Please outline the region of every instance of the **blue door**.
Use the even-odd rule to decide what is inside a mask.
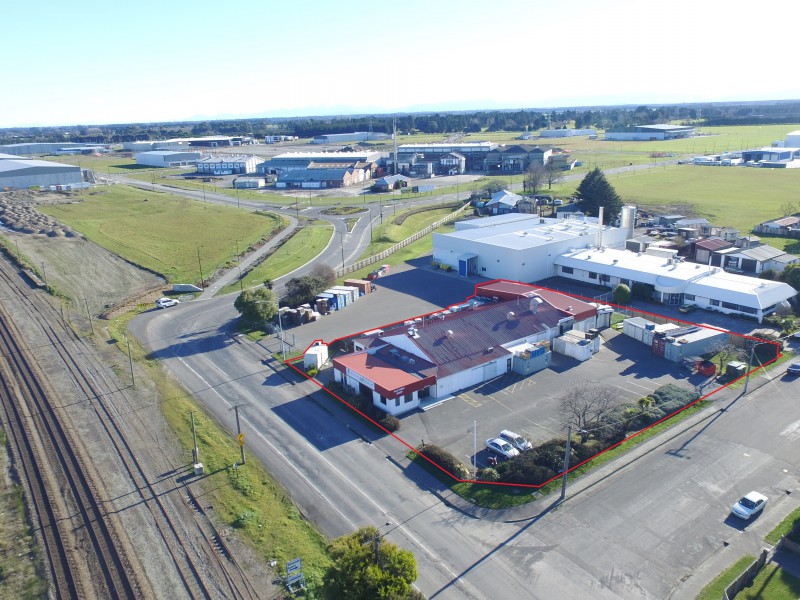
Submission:
[[[463,259],[459,259],[459,266],[458,273],[459,271],[459,276],[465,277],[467,276],[468,268],[468,260]]]

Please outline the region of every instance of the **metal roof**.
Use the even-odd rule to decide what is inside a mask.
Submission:
[[[521,299],[484,305],[477,308],[447,315],[444,319],[426,319],[423,324],[416,328],[416,337],[410,338],[439,368],[438,377],[450,375],[509,355],[502,345],[541,333],[556,326],[565,315],[549,303],[542,303],[536,312],[531,311],[527,300]],[[390,342],[390,333],[386,332],[383,338]]]
[[[695,244],[695,247],[711,251],[714,251],[723,249],[733,247],[732,243],[727,241],[720,238],[708,238],[697,241]]]
[[[738,254],[749,259],[760,261],[764,261],[769,260],[787,253],[783,251],[768,245],[755,246],[757,247],[741,250]]]
[[[797,291],[785,283],[760,279],[726,272],[720,269],[692,263],[677,262],[661,257],[611,249],[598,250],[593,248],[563,254],[555,258],[555,264],[622,278],[653,285],[659,291],[667,293],[686,293],[755,308],[766,308],[796,295]]]
[[[78,166],[48,161],[32,159],[7,159],[5,160],[0,160],[0,172],[3,176],[20,175],[31,175],[64,171],[65,172],[80,172],[81,168]]]

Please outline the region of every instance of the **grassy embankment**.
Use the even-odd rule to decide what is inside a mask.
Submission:
[[[234,528],[244,541],[253,547],[265,562],[273,559],[278,561],[277,574],[281,573],[286,561],[298,557],[302,558],[305,577],[314,586],[318,585],[329,562],[326,550],[326,539],[300,513],[293,503],[289,495],[261,464],[246,452],[247,464],[243,467],[233,468],[240,459],[240,451],[235,436],[221,426],[188,394],[171,377],[167,377],[159,361],[150,358],[134,339],[128,337],[131,343],[131,353],[138,367],[146,372],[148,381],[153,382],[160,407],[168,424],[183,450],[184,468],[187,472],[191,469],[192,447],[191,412],[195,411],[195,422],[200,459],[206,469],[204,502],[214,507],[214,511],[226,525]],[[122,340],[127,328],[127,321],[136,313],[129,313],[108,322],[108,332],[114,339]],[[121,352],[126,352],[119,343]]]
[[[238,245],[240,252],[268,237],[275,229],[285,226],[284,220],[275,214],[246,212],[223,206],[198,203],[190,200],[118,185],[96,188],[81,193],[82,202],[38,207],[41,211],[58,219],[106,249],[136,264],[163,275],[170,282],[199,283],[201,266],[206,278],[223,265],[231,265]]]

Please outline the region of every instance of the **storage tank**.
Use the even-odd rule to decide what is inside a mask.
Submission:
[[[629,205],[622,206],[620,227],[626,231],[627,238],[631,238],[634,237],[634,231],[636,220],[636,207]]]

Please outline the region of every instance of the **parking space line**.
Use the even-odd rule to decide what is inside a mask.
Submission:
[[[483,404],[482,403],[464,394],[459,394],[458,397],[467,403],[476,408],[481,406]]]

